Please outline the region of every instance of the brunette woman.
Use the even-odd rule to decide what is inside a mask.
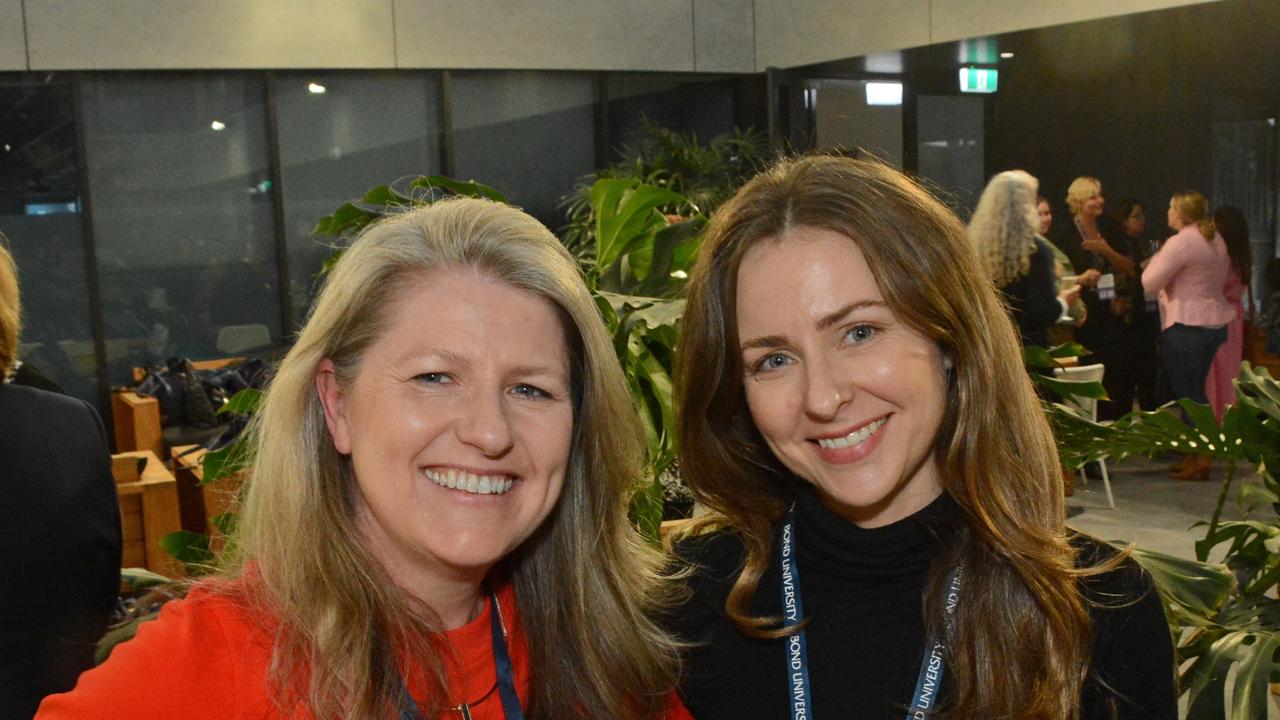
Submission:
[[[1234,380],[1238,377],[1244,353],[1244,331],[1245,309],[1243,298],[1249,290],[1252,268],[1248,226],[1242,211],[1234,206],[1225,206],[1214,212],[1214,225],[1224,240],[1230,262],[1230,269],[1223,291],[1225,299],[1234,308],[1234,315],[1228,325],[1227,337],[1216,353],[1206,381],[1206,396],[1218,420],[1222,419],[1226,406],[1233,403],[1235,398]]]
[[[1148,576],[1113,551],[1065,529],[1060,475],[1053,438],[1023,365],[1016,333],[955,216],[905,176],[880,164],[846,158],[810,157],[785,162],[750,181],[715,216],[693,274],[677,363],[682,467],[687,484],[713,514],[675,549],[690,564],[690,599],[671,624],[690,644],[681,697],[698,720],[775,718],[1162,718],[1175,718],[1172,648],[1161,605]]]

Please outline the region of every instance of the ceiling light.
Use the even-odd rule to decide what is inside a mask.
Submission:
[[[221,121],[216,119],[211,122],[210,126],[212,130],[217,131],[221,131],[225,129],[226,125]]]
[[[327,89],[324,85],[315,82],[311,82],[308,86],[308,91],[312,94],[317,94],[317,95],[326,93]]]
[[[880,105],[887,106],[894,106],[902,104],[903,87],[902,83],[892,82],[867,82],[866,87],[866,104],[872,106]]]
[[[1014,53],[1006,51],[1000,53],[1000,57],[1004,59],[1010,59],[1014,57]]]

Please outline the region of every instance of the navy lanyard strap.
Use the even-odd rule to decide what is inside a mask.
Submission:
[[[798,568],[795,557],[795,504],[789,509],[781,531],[780,555],[781,575],[780,587],[785,627],[797,627],[796,632],[787,638],[785,655],[788,696],[791,709],[790,720],[813,720],[811,689],[808,670],[807,644],[802,623],[804,617]],[[908,708],[906,720],[926,720],[936,705],[940,683],[945,670],[944,645],[932,633],[927,642],[911,704]],[[946,627],[951,628],[959,598],[962,568],[958,566],[950,572],[944,606]]]
[[[792,720],[812,720],[811,686],[809,681],[806,637],[801,623],[804,617],[799,577],[794,548],[794,503],[782,528],[782,535],[780,548],[781,568],[781,590],[783,613],[785,626],[800,628],[786,639],[787,684],[790,703]]]
[[[515,686],[513,668],[509,654],[504,620],[497,596],[491,592],[490,596],[492,605],[491,620],[492,641],[496,667],[498,687],[506,720],[523,720],[522,710]]]
[[[497,686],[506,720],[523,720],[523,713],[515,686],[513,668],[508,648],[506,626],[496,594],[490,592],[491,614],[491,636],[497,676]],[[421,713],[401,680],[398,703],[400,720],[422,720]],[[465,720],[470,720],[469,708],[464,704],[461,711]]]

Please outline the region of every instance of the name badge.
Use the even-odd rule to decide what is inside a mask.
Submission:
[[[1099,300],[1111,300],[1116,297],[1115,284],[1115,276],[1111,273],[1100,275],[1096,287]]]

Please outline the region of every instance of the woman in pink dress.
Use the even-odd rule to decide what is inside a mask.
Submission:
[[[1251,257],[1248,228],[1243,213],[1236,207],[1229,206],[1218,209],[1214,217],[1215,225],[1225,241],[1231,265],[1224,291],[1227,302],[1233,306],[1235,315],[1228,325],[1228,337],[1216,353],[1211,369],[1206,379],[1206,395],[1220,423],[1226,406],[1233,402],[1235,397],[1233,381],[1237,378],[1243,357],[1244,343],[1244,306],[1242,300],[1251,278]]]

